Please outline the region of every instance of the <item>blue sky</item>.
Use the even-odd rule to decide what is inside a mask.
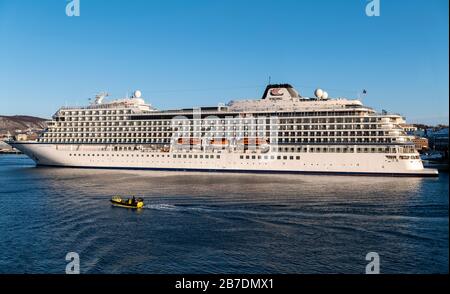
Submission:
[[[95,93],[105,90],[113,97],[121,97],[139,88],[148,103],[162,109],[216,104],[234,99],[259,98],[270,75],[273,82],[291,82],[303,96],[311,96],[315,87],[326,89],[332,97],[343,96],[354,97],[364,88],[369,92],[362,102],[379,110],[384,109],[405,115],[410,122],[448,123],[449,91],[448,81],[449,77],[448,0],[381,0],[381,17],[367,17],[364,10],[368,0],[198,0],[130,1],[108,0],[80,0],[80,17],[68,17],[65,13],[66,0],[0,0],[0,114],[22,114],[50,117],[60,106],[86,104]]]

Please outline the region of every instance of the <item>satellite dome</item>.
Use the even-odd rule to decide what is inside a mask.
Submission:
[[[133,95],[134,98],[140,98],[142,94],[140,90],[136,90]]]
[[[322,94],[322,98],[321,96],[322,99],[327,99],[328,97],[328,93],[324,91]]]
[[[322,98],[322,97],[324,93],[325,92],[321,89],[316,89],[314,93],[317,98]]]

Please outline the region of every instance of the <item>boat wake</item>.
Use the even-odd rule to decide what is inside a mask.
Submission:
[[[176,205],[166,204],[148,204],[149,205],[145,205],[143,208],[147,209],[162,210],[178,211],[181,210],[180,207],[174,206]]]
[[[199,207],[193,207],[177,205],[167,204],[148,204],[143,207],[145,209],[149,209],[165,211],[172,211],[181,212],[185,211],[196,212],[209,212],[213,210]]]

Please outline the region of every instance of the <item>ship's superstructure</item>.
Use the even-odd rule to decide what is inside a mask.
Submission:
[[[105,94],[99,94],[91,105],[83,107],[64,107],[58,110],[48,125],[48,130],[35,142],[12,142],[14,146],[32,158],[38,165],[76,167],[211,171],[256,172],[327,173],[437,176],[437,171],[424,168],[413,144],[399,125],[406,121],[398,114],[378,113],[358,101],[341,98],[329,99],[327,93],[317,89],[314,98],[302,97],[290,84],[268,85],[261,99],[235,101],[215,107],[207,107],[160,111],[145,103],[138,90],[132,97],[104,103]]]

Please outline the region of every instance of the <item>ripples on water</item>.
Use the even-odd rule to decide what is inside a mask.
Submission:
[[[381,273],[448,273],[448,174],[442,174],[439,179],[330,176],[231,174],[137,171],[120,171],[52,168],[36,168],[30,160],[22,156],[0,156],[0,273],[64,273],[66,252],[73,251],[80,253],[81,273],[363,273],[366,265],[365,256],[370,251],[378,252],[381,259]],[[143,196],[146,201],[145,208],[138,211],[110,206],[109,200],[114,194]]]

